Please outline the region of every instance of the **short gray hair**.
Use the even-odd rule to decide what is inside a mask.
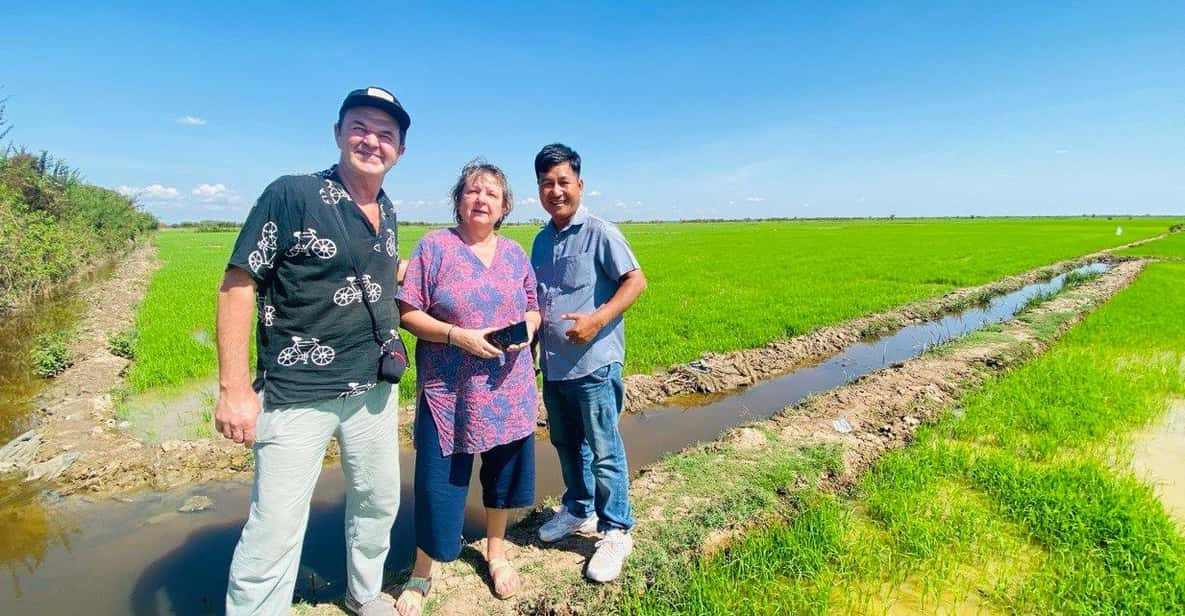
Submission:
[[[499,167],[488,162],[481,158],[475,158],[467,163],[462,169],[458,178],[451,192],[452,201],[455,221],[460,225],[461,219],[459,205],[467,182],[480,175],[488,175],[494,178],[501,186],[503,193],[503,214],[494,225],[494,229],[499,229],[504,221],[509,215],[513,208],[513,194],[506,175]]]

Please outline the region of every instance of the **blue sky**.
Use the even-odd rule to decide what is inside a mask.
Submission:
[[[599,7],[590,3],[508,5],[367,3],[372,13],[350,12],[353,5],[266,3],[76,6],[30,3],[5,8],[0,77],[13,143],[63,156],[93,183],[125,190],[166,221],[242,218],[263,187],[278,175],[322,169],[336,160],[331,131],[341,99],[352,88],[378,84],[394,91],[413,117],[406,155],[385,181],[405,220],[444,221],[451,211],[444,198],[462,164],[479,154],[507,170],[519,201],[513,219],[541,218],[531,164],[538,147],[559,140],[576,148],[585,160],[586,206],[612,220],[848,216],[1047,215],[1092,213],[1179,214],[1185,206],[1185,3],[996,3],[689,3]]]

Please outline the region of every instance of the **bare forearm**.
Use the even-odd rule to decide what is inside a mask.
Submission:
[[[630,271],[624,276],[618,289],[608,301],[594,311],[593,315],[601,327],[624,313],[636,300],[645,289],[647,285],[646,279],[641,269]]]
[[[402,309],[400,319],[400,325],[418,339],[424,341],[443,343],[447,342],[448,332],[452,325],[439,320],[421,310],[413,309]]]
[[[246,272],[237,268],[231,268],[226,273],[219,291],[216,323],[220,386],[223,390],[249,388],[251,383],[249,364],[249,341],[255,301],[255,283]]]

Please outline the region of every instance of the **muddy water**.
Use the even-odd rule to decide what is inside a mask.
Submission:
[[[33,372],[32,353],[38,335],[57,331],[73,326],[83,312],[83,303],[71,289],[58,293],[25,310],[4,316],[0,321],[0,400],[0,445],[32,427],[36,421],[30,412],[36,396],[46,384],[45,380],[37,377]]]
[[[74,283],[63,287],[39,300],[33,305],[4,315],[0,322],[0,446],[36,425],[37,395],[46,387],[47,381],[34,375],[32,355],[38,336],[73,327],[86,308],[77,291],[94,281],[110,275],[114,261],[97,268]],[[50,555],[70,546],[71,537],[70,527],[62,513],[49,506],[39,486],[27,484],[12,479],[0,480],[0,567],[11,571],[14,588],[19,588],[20,575],[32,575]]]
[[[249,486],[234,482],[202,485],[187,492],[137,494],[133,503],[68,501],[53,508],[53,517],[42,513],[35,523],[8,524],[0,531],[0,562],[11,571],[11,584],[0,587],[0,614],[81,612],[89,614],[202,614],[220,611],[229,561],[249,503]],[[649,409],[622,418],[621,429],[634,469],[697,441],[712,440],[728,427],[767,417],[809,395],[827,391],[884,366],[914,357],[931,347],[1012,316],[1030,297],[1060,289],[1060,277],[993,299],[989,304],[920,325],[906,327],[891,335],[854,345],[839,355],[722,398],[693,400]],[[343,478],[339,466],[326,466],[316,490],[305,541],[298,590],[300,598],[318,601],[339,598],[344,591]],[[407,566],[412,554],[411,485],[404,483],[401,511],[392,534],[391,570]],[[538,441],[537,497],[557,496],[563,490],[554,451],[542,435]],[[472,489],[467,517],[466,534],[476,537],[481,530],[480,490]],[[175,510],[192,495],[207,495],[215,501],[213,510],[183,515]],[[19,554],[25,532],[60,539],[41,542],[35,553]],[[411,451],[401,456],[402,476],[410,479],[414,458]],[[1079,271],[1103,271],[1107,266],[1100,264]]]
[[[1185,440],[1185,400],[1176,400],[1170,404],[1167,412],[1157,423],[1135,435],[1132,449],[1133,455],[1132,466],[1137,475],[1153,486],[1154,491],[1163,504],[1166,511],[1178,524],[1178,528],[1185,532],[1185,447],[1181,447]]]

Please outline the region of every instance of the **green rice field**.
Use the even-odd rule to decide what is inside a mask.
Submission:
[[[1185,260],[1185,233],[1177,232],[1168,237],[1117,252],[1118,255],[1133,256],[1146,256],[1167,259]]]
[[[981,284],[1045,264],[1164,233],[1179,219],[1158,218],[1041,218],[1031,219],[849,220],[757,222],[622,224],[651,286],[627,315],[627,373],[646,372],[696,358],[704,351],[725,351],[759,346],[773,340],[943,293],[955,288]],[[157,237],[162,268],[155,274],[137,319],[136,360],[127,377],[136,392],[183,385],[217,375],[213,335],[216,291],[236,235],[231,233],[167,230]],[[406,256],[430,226],[401,227],[400,254]],[[521,225],[503,228],[504,233],[528,249],[537,227]]]
[[[1131,468],[1133,434],[1159,421],[1172,401],[1185,399],[1185,263],[1152,263],[1135,283],[1070,331],[1045,354],[969,393],[942,422],[921,430],[911,447],[884,455],[862,479],[854,497],[814,492],[792,496],[776,521],[749,532],[722,553],[702,561],[677,580],[625,598],[619,610],[632,614],[1018,613],[1023,614],[1185,614],[1185,538],[1151,488]],[[1185,471],[1159,458],[1163,476],[1178,476]]]

